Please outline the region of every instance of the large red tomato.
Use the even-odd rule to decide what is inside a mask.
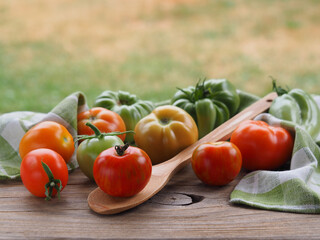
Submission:
[[[54,196],[66,186],[68,179],[68,169],[66,163],[62,157],[56,152],[50,149],[41,148],[29,152],[25,156],[22,161],[20,169],[20,173],[22,181],[25,187],[34,195],[40,197],[46,197],[49,199]],[[46,166],[49,168],[49,176],[47,171]],[[48,192],[46,195],[46,188]],[[45,166],[43,164],[43,163],[47,165]]]
[[[127,145],[122,146],[118,146],[110,148],[102,152],[95,160],[93,170],[94,179],[98,186],[106,193],[112,196],[121,197],[129,197],[134,195],[141,191],[146,186],[150,179],[152,170],[152,164],[150,159],[144,151],[136,147],[132,147]]]
[[[89,121],[90,122],[99,129],[102,133],[117,132],[124,132],[126,131],[126,127],[124,122],[120,115],[112,111],[105,108],[100,107],[96,107],[91,109],[90,110],[79,113],[77,117],[78,121],[78,134],[81,135],[93,135],[94,131],[89,127],[85,124]],[[122,141],[124,141],[126,134],[122,134],[117,136],[119,137]]]
[[[293,146],[293,138],[287,130],[281,127],[274,127],[267,124],[267,122],[250,120],[244,122],[238,126],[232,134],[230,141],[236,145],[240,149],[243,159],[243,167],[249,170],[273,170],[278,168],[284,164],[291,157]]]
[[[197,177],[203,182],[209,185],[220,186],[225,185],[232,181],[239,173],[241,169],[242,163],[242,157],[240,152],[238,148],[233,144],[225,141],[217,142],[214,143],[210,142],[199,145],[194,151],[191,160],[192,167]]]
[[[20,141],[19,150],[20,157],[23,159],[26,154],[32,150],[40,148],[48,148],[53,150],[60,154],[66,162],[70,161],[74,151],[75,150],[73,137],[64,126],[56,122],[50,121],[45,121],[37,124],[30,129],[26,133]]]

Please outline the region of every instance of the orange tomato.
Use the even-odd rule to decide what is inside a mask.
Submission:
[[[23,159],[26,154],[31,151],[36,149],[43,148],[47,148],[55,151],[61,155],[66,162],[70,161],[74,151],[75,150],[74,145],[73,137],[64,126],[56,122],[50,121],[45,121],[37,124],[27,131],[20,141],[19,150],[20,157]]]
[[[105,108],[99,107],[95,107],[91,109],[90,110],[79,113],[77,119],[78,117],[78,134],[81,135],[92,135],[95,133],[94,132],[91,128],[86,125],[87,122],[90,122],[99,129],[102,133],[115,132],[124,132],[126,131],[126,127],[124,122],[120,115],[112,111]],[[126,134],[122,134],[117,136],[120,138],[123,142],[124,141]]]

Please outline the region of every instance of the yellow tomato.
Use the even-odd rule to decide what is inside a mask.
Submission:
[[[187,112],[180,108],[169,105],[156,107],[151,113],[142,119],[136,124],[134,137],[136,145],[147,153],[151,159],[153,164],[158,164],[171,158],[185,148],[197,141],[198,137],[198,130],[195,122],[191,116]]]

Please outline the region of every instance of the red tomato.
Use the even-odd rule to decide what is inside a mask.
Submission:
[[[293,138],[287,130],[281,127],[273,127],[262,121],[249,120],[244,122],[238,126],[236,130],[232,133],[230,141],[236,145],[240,149],[243,159],[243,167],[249,170],[273,170],[278,168],[284,164],[291,157],[293,146]]]
[[[194,171],[197,177],[203,182],[210,185],[219,186],[225,185],[232,181],[239,173],[241,169],[242,163],[242,157],[240,151],[234,144],[224,141],[212,143],[212,142],[202,144],[197,147],[194,151],[191,160],[191,164]]]
[[[124,132],[126,131],[126,127],[124,122],[120,115],[112,111],[105,108],[100,107],[96,107],[91,109],[90,110],[79,113],[77,117],[78,121],[78,134],[81,135],[94,135],[94,131],[89,127],[85,125],[89,121],[95,126],[103,133],[114,132]],[[120,138],[123,142],[124,141],[126,134],[122,134],[117,136]]]
[[[129,197],[134,195],[141,191],[146,186],[150,179],[152,170],[152,164],[148,155],[142,150],[136,147],[132,147],[127,145],[122,146],[117,146],[114,148],[110,148],[101,152],[94,162],[93,172],[94,178],[98,186],[106,193],[112,196],[121,197]]]
[[[20,169],[21,178],[24,185],[33,195],[40,197],[46,197],[45,190],[46,192],[46,184],[50,182],[54,182],[54,184],[58,186],[62,186],[61,190],[66,186],[68,179],[68,169],[66,163],[62,157],[56,152],[50,149],[41,148],[28,152],[30,153],[26,154],[22,161]],[[46,164],[50,169],[53,175],[54,179],[49,179],[48,175],[43,167],[42,162]],[[56,195],[57,191],[54,187],[52,193],[49,198]],[[61,185],[53,180],[57,180],[58,178],[61,182]]]
[[[37,124],[30,129],[23,137],[20,142],[19,149],[19,153],[22,160],[26,154],[32,150],[40,148],[48,148],[53,150],[60,154],[66,162],[70,161],[74,151],[75,150],[74,145],[73,137],[64,126],[56,122],[50,121],[45,121]]]

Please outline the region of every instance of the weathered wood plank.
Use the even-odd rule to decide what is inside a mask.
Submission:
[[[194,175],[189,165],[177,174],[159,194],[140,206],[120,214],[109,216],[98,215],[89,209],[87,203],[87,196],[96,187],[94,183],[88,181],[79,170],[71,174],[69,183],[62,193],[61,198],[48,202],[30,195],[20,182],[8,183],[0,183],[0,239],[42,239],[55,238],[82,239],[135,238],[139,239],[144,238],[153,239],[177,238],[244,239],[318,239],[320,235],[318,215],[302,214],[295,214],[267,211],[232,205],[228,203],[229,195],[238,179],[224,187],[210,187],[202,184]]]

